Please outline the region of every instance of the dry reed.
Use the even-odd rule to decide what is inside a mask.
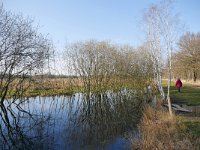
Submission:
[[[143,113],[143,116],[140,123],[138,128],[139,132],[139,137],[136,138],[136,137],[132,139],[132,148],[133,150],[137,149],[146,150],[191,150],[199,149],[199,138],[194,140],[192,136],[187,130],[183,123],[181,121],[176,115],[172,118],[170,117],[168,112],[161,109],[157,110],[149,106],[146,106]]]

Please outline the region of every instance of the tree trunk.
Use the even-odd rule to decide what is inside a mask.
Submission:
[[[193,81],[196,82],[197,78],[197,72],[195,70],[193,73]]]
[[[168,80],[168,91],[167,98],[169,111],[171,118],[173,116],[172,111],[171,103],[170,94],[171,79],[172,73],[172,58],[171,60],[172,56],[172,44],[171,41],[169,45],[170,45],[170,49],[168,51],[168,60],[169,64],[168,71],[169,75]]]
[[[168,88],[167,99],[169,111],[170,116],[173,116],[172,111],[171,103],[170,94],[171,78],[171,70],[169,73],[168,84]]]

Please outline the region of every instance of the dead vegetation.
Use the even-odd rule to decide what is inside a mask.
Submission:
[[[169,113],[161,109],[156,109],[149,107],[151,106],[146,106],[143,113],[143,118],[142,118],[138,128],[139,132],[139,137],[136,137],[132,139],[132,149],[153,150],[169,150],[178,149],[182,150],[199,149],[200,147],[200,139],[198,136],[194,136],[191,131],[189,132],[187,127],[189,127],[184,124],[184,121],[182,117],[174,116],[173,118],[169,116]]]

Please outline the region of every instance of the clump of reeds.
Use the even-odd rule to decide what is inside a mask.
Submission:
[[[173,118],[169,116],[168,112],[161,109],[157,110],[156,109],[149,106],[146,106],[143,113],[143,116],[140,123],[138,127],[139,132],[139,136],[132,139],[132,149],[151,150],[169,150],[176,149],[185,150],[194,149],[198,149],[198,143],[192,139],[192,135],[190,135],[189,131],[188,133],[186,128],[179,118],[175,116]]]

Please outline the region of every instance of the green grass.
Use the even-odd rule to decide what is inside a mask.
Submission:
[[[196,106],[200,105],[200,89],[199,87],[187,84],[184,84],[183,82],[183,88],[182,86],[181,91],[179,94],[177,88],[175,87],[175,83],[173,82],[172,81],[170,93],[171,94],[171,98],[172,102],[180,103],[184,103],[184,104],[192,106]],[[163,85],[165,93],[167,93],[167,82],[165,79],[163,82]]]
[[[188,121],[184,122],[184,123],[186,127],[187,132],[189,132],[195,137],[200,137],[200,122],[196,121]]]
[[[170,90],[171,98],[172,102],[179,103],[184,103],[184,104],[192,106],[196,106],[200,105],[200,88],[197,86],[191,84],[183,83],[183,88],[182,86],[181,91],[179,94],[177,88],[176,89],[175,84],[173,81],[171,84]],[[196,139],[199,139],[200,135],[200,121],[198,116],[196,119],[197,120],[192,120],[195,118],[187,116],[189,117],[185,117],[185,119],[180,122],[186,127],[186,132],[190,134],[188,135],[191,135],[191,139],[192,139],[195,141],[199,141]],[[163,83],[163,85],[165,93],[167,93],[167,80],[164,80]]]
[[[14,91],[9,91],[6,97],[7,98],[11,98],[15,96],[19,97],[17,96],[28,97],[43,96],[49,96],[64,95],[71,95],[76,92],[69,89],[55,89],[41,90],[35,89],[33,90],[29,90],[24,92],[23,95],[20,95]]]

